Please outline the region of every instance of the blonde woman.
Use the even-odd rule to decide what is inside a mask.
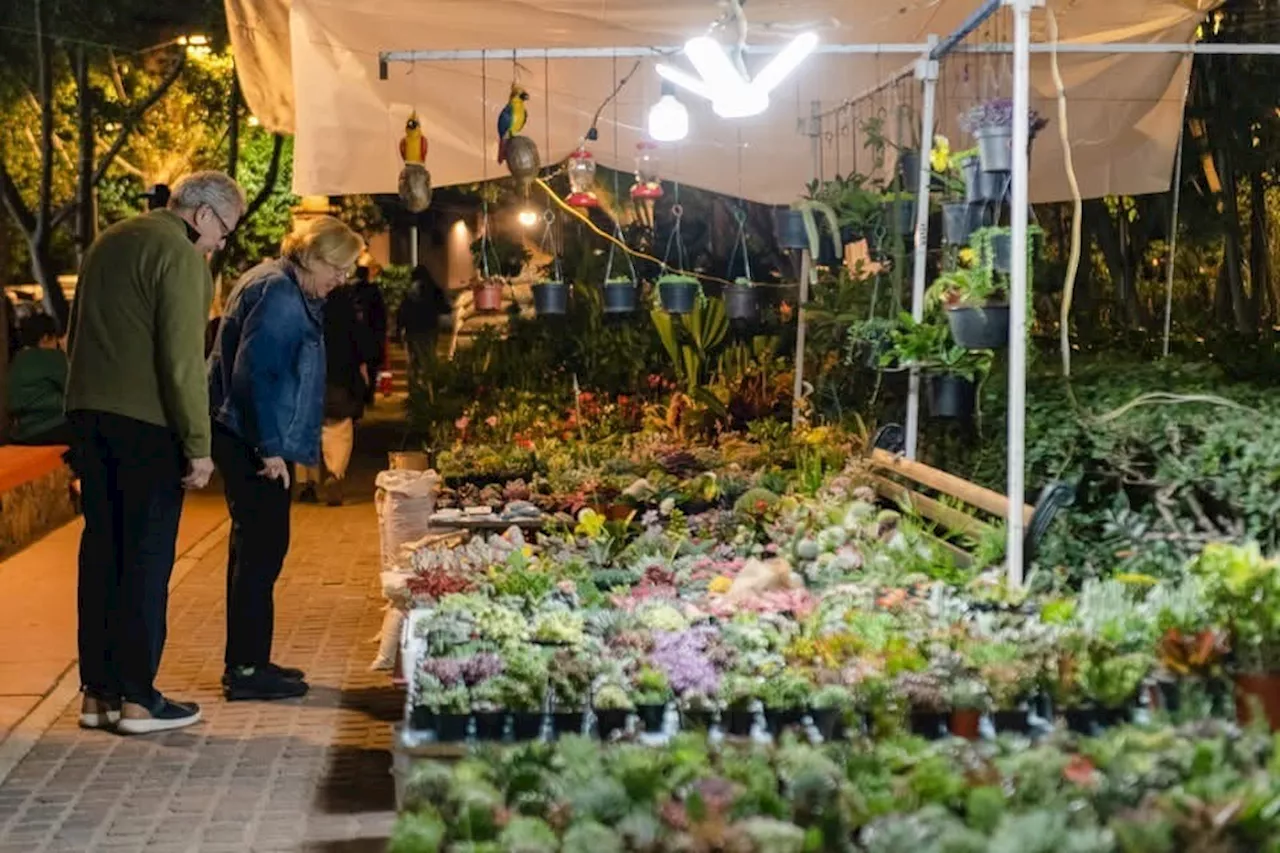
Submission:
[[[273,631],[273,589],[289,547],[290,482],[294,465],[315,465],[319,457],[325,393],[324,300],[347,279],[363,247],[361,238],[338,220],[327,216],[315,220],[284,240],[281,259],[262,263],[244,275],[231,293],[209,362],[209,388],[213,422],[213,459],[223,477],[232,523],[228,564],[227,637],[223,686],[228,701],[285,699],[304,695],[309,690],[302,671],[276,665],[270,660]]]

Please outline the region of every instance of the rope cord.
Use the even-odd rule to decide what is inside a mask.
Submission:
[[[1060,341],[1063,375],[1070,378],[1071,366],[1070,318],[1075,285],[1082,253],[1082,196],[1074,166],[1069,134],[1065,84],[1060,72],[1058,52],[1059,30],[1054,12],[1046,7],[1051,48],[1050,64],[1057,95],[1058,127],[1063,147],[1065,167],[1073,199],[1073,218],[1071,232],[1071,244],[1060,311]],[[1167,335],[1166,331],[1166,355],[1167,351]]]

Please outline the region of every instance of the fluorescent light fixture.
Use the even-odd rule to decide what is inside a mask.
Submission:
[[[674,88],[670,83],[663,82],[661,98],[650,109],[648,115],[648,131],[651,138],[659,142],[676,142],[686,138],[689,128],[689,120],[687,108],[675,95]]]
[[[684,52],[701,79],[668,65],[658,64],[655,70],[662,78],[712,102],[714,112],[723,118],[744,118],[760,114],[768,109],[770,93],[814,51],[818,43],[818,35],[808,32],[796,37],[769,62],[753,80],[743,78],[719,42],[708,36],[698,36],[686,42]]]
[[[818,37],[815,33],[809,32],[796,37],[763,68],[752,81],[752,85],[767,94],[771,92],[805,60],[814,50],[818,43]]]
[[[699,36],[686,42],[684,52],[704,82],[714,91],[724,87],[743,86],[747,83],[727,55],[719,42],[707,36]]]
[[[663,64],[658,64],[655,70],[662,78],[678,85],[694,94],[709,100],[713,98],[713,92],[702,80],[676,68]]]
[[[722,118],[728,119],[745,118],[761,114],[769,108],[769,95],[753,86],[741,86],[718,91],[712,102],[713,111]]]

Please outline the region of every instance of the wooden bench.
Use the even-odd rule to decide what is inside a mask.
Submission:
[[[866,462],[868,483],[883,500],[905,508],[936,525],[939,539],[953,552],[961,566],[972,563],[972,554],[952,541],[958,537],[974,542],[998,535],[1000,529],[995,523],[1006,520],[1009,501],[1006,496],[936,468],[902,457],[904,432],[898,425],[888,425],[877,433]],[[1024,528],[1024,569],[1029,567],[1037,552],[1040,543],[1059,511],[1074,501],[1074,490],[1068,483],[1054,482],[1046,486],[1035,506],[1026,505],[1022,508]]]
[[[0,449],[0,557],[6,557],[73,519],[76,514],[72,493],[73,474],[63,458],[68,448],[61,446],[37,447],[4,444]]]

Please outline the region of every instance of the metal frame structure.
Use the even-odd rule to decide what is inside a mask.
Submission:
[[[926,43],[822,44],[814,52],[825,54],[918,55],[915,73],[923,89],[922,141],[932,139],[939,69],[938,60],[950,53],[1013,54],[1013,115],[1027,116],[1030,104],[1030,55],[1039,54],[1280,55],[1280,44],[1200,43],[1083,43],[1031,44],[1031,11],[1044,6],[1047,0],[984,0],[958,29],[944,38],[931,37]],[[1020,509],[1025,503],[1026,310],[1028,302],[1027,216],[1029,191],[1028,122],[1014,121],[1010,209],[1023,212],[1011,218],[1010,327],[1007,445],[1008,472],[1006,526],[1006,564],[1009,583],[1018,587],[1023,582],[1024,522]],[[510,57],[514,59],[629,58],[665,57],[682,52],[682,47],[623,46],[608,48],[574,48],[389,51],[379,53],[379,78],[387,80],[389,63],[476,61],[494,57]],[[912,289],[914,318],[923,319],[930,188],[929,156],[921,156]],[[1013,42],[967,45],[962,40],[1004,5],[1012,8],[1014,16]],[[915,458],[919,425],[919,373],[912,369],[907,421],[906,456]],[[777,53],[780,46],[745,46],[747,54]]]

